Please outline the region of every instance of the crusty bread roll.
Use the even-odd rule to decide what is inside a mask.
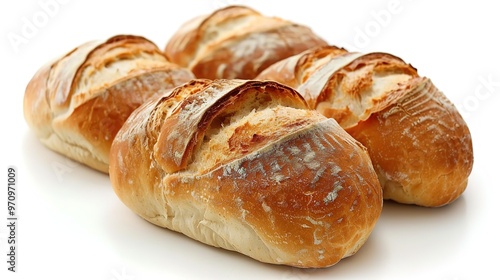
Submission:
[[[110,160],[110,178],[116,194],[133,211],[151,223],[177,231],[206,244],[239,252],[263,262],[301,267],[327,267],[355,253],[367,239],[381,213],[382,203],[382,191],[366,149],[346,133],[335,121],[307,108],[306,103],[295,90],[273,82],[234,80],[194,80],[155,100],[150,100],[134,111],[117,135],[111,149]]]
[[[230,78],[252,79],[261,71],[273,63],[285,58],[296,54],[315,46],[328,45],[325,41],[315,34],[307,27],[278,18],[265,16],[252,9],[241,6],[230,6],[218,10],[209,15],[197,17],[187,22],[172,36],[165,49],[166,56],[173,62],[192,70],[196,77],[212,79],[221,78]]]
[[[175,86],[186,82],[194,78],[193,74],[188,70],[169,62],[155,44],[142,37],[127,35],[119,35],[104,41],[92,41],[79,46],[65,55],[43,66],[34,76],[27,86],[24,98],[24,113],[27,123],[35,132],[38,138],[49,148],[100,171],[108,173],[108,157],[111,144],[117,132],[131,112],[149,98]]]
[[[324,115],[336,119],[347,132],[367,147],[383,188],[384,198],[403,203],[434,207],[445,205],[455,200],[465,191],[473,163],[473,153],[470,133],[466,124],[454,106],[432,83],[428,78],[419,77],[417,70],[399,58],[385,53],[349,53],[345,50],[331,46],[312,49],[274,64],[260,74],[256,79],[264,80],[271,79],[296,88],[305,98],[311,108],[315,108]]]

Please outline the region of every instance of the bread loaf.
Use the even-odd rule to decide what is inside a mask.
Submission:
[[[386,53],[350,53],[343,49],[331,46],[312,49],[274,64],[260,74],[256,79],[265,80],[271,79],[294,87],[304,96],[310,107],[316,109],[324,115],[336,119],[347,132],[367,147],[383,188],[384,198],[404,203],[435,207],[445,205],[455,200],[464,192],[473,163],[473,153],[470,133],[466,124],[452,103],[434,85],[429,79],[418,75],[417,70],[399,58]]]
[[[24,113],[27,123],[46,146],[66,156],[103,172],[108,172],[108,160],[111,144],[117,132],[131,112],[147,99],[163,91],[195,78],[191,72],[167,61],[161,50],[152,42],[142,37],[127,35],[119,35],[104,41],[94,41],[83,44],[61,57],[45,65],[36,73],[27,86],[24,98]]]
[[[110,160],[110,178],[116,194],[130,209],[153,224],[173,230],[210,245],[236,251],[263,262],[301,267],[324,267],[333,265],[343,258],[354,254],[367,239],[380,215],[382,207],[382,191],[365,148],[351,137],[332,119],[328,119],[315,111],[307,109],[307,105],[297,92],[278,83],[240,80],[194,80],[157,99],[146,102],[131,115],[117,135],[111,149]]]
[[[326,45],[325,41],[315,34],[307,27],[279,18],[265,16],[250,8],[241,6],[230,6],[218,10],[209,15],[201,16],[195,18],[181,26],[179,30],[172,36],[165,49],[166,56],[173,62],[192,70],[196,77],[212,79],[221,78],[230,78],[253,79],[261,71],[273,63],[285,58],[301,52],[312,47]]]

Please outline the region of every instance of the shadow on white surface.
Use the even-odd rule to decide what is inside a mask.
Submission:
[[[107,175],[101,172],[92,169],[84,165],[74,161],[66,157],[51,150],[45,146],[38,140],[33,132],[27,131],[23,139],[23,151],[24,161],[31,177],[40,183],[41,187],[50,189],[55,188],[59,190],[67,189],[69,191],[74,191],[79,189],[73,186],[85,186],[87,191],[96,188],[102,188],[103,183],[107,184]]]
[[[466,227],[466,200],[462,197],[450,205],[439,208],[427,208],[386,201],[382,216],[373,233],[357,254],[343,260],[336,265],[325,269],[301,269],[260,263],[240,254],[208,246],[177,233],[150,224],[134,214],[124,206],[116,207],[109,212],[111,222],[107,231],[109,243],[127,261],[129,265],[157,271],[159,274],[175,271],[179,274],[187,277],[195,275],[217,275],[223,278],[238,275],[245,271],[252,271],[256,275],[272,274],[281,279],[322,279],[334,276],[351,276],[381,278],[394,268],[395,263],[400,264],[398,270],[405,271],[410,275],[418,274],[419,270],[429,271],[438,267],[460,251],[460,245],[465,237]],[[196,266],[192,271],[183,271],[178,268]]]
[[[254,279],[259,276],[275,279],[320,279],[336,277],[383,279],[383,275],[394,274],[404,277],[408,275],[418,275],[423,270],[435,270],[461,252],[461,246],[467,234],[467,197],[463,196],[450,205],[439,208],[427,208],[385,201],[381,217],[369,239],[357,254],[341,261],[332,267],[324,269],[300,269],[283,266],[263,264],[241,254],[205,245],[178,233],[155,226],[136,215],[120,202],[114,193],[107,175],[71,161],[43,146],[33,134],[28,131],[23,140],[23,147],[26,172],[36,184],[33,188],[42,204],[52,208],[71,220],[73,225],[60,230],[65,234],[87,239],[93,244],[97,244],[103,255],[116,255],[120,262],[140,279],[166,275],[187,279],[203,277]],[[95,261],[106,261],[96,257]],[[74,242],[72,238],[66,242]],[[394,273],[394,268],[400,272]]]

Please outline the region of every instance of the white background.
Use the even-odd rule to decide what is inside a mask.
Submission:
[[[2,134],[1,157],[3,182],[0,189],[0,279],[91,279],[120,280],[177,279],[425,279],[448,280],[477,279],[500,279],[498,267],[500,206],[499,165],[498,130],[500,97],[499,14],[495,1],[427,1],[389,0],[367,1],[238,1],[234,0],[162,1],[61,1],[49,15],[40,4],[50,0],[0,1],[1,92]],[[468,123],[473,136],[475,161],[468,188],[461,198],[451,205],[436,209],[386,203],[381,217],[368,241],[356,255],[326,269],[306,270],[263,264],[241,255],[207,246],[178,234],[153,226],[133,214],[114,195],[107,176],[70,161],[42,146],[25,124],[22,112],[22,100],[26,84],[43,64],[84,42],[125,33],[145,36],[162,48],[179,25],[192,17],[209,12],[227,4],[246,4],[268,15],[277,16],[307,25],[331,44],[342,46],[354,51],[383,51],[399,56],[417,68],[422,76],[428,76],[459,108]],[[13,165],[18,169],[17,201],[18,229],[17,273],[7,272],[7,167]],[[36,30],[23,34],[27,22],[36,23]]]

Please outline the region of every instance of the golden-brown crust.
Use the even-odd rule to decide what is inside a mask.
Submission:
[[[187,67],[195,57],[200,43],[209,40],[210,40],[210,37],[217,35],[215,30],[211,33],[205,31],[210,27],[210,24],[218,25],[216,24],[226,23],[232,20],[237,20],[242,17],[249,16],[259,16],[259,13],[252,9],[246,7],[234,6],[230,6],[219,9],[208,15],[200,15],[186,22],[172,35],[165,48],[165,54],[169,60],[179,65]]]
[[[414,78],[402,86],[399,90],[407,92],[404,96],[386,108],[373,114],[366,120],[347,130],[353,137],[365,145],[369,151],[384,188],[384,197],[403,203],[434,207],[445,205],[457,199],[463,192],[467,185],[469,175],[472,169],[473,159],[471,136],[466,124],[456,109],[446,97],[427,78]]]
[[[188,95],[185,99],[179,106],[176,111],[164,124],[162,130],[168,130],[160,134],[166,138],[159,137],[158,141],[162,142],[171,143],[160,147],[157,152],[163,155],[160,161],[166,171],[170,173],[178,171],[185,168],[191,159],[195,148],[202,141],[209,126],[216,117],[229,106],[234,106],[234,103],[239,99],[239,94],[247,92],[248,88],[255,88],[264,87],[265,83],[256,81],[229,80],[224,83],[211,83],[207,81],[206,87],[202,88],[205,94]],[[302,99],[295,91],[291,91],[283,90],[284,86],[277,84],[273,84],[266,87],[267,92],[273,91],[273,94],[268,94],[282,104],[290,106],[291,103],[298,108]],[[190,91],[190,86],[185,86],[180,89]],[[307,104],[303,101],[302,109],[307,108]],[[229,91],[235,93],[229,95]],[[280,92],[276,95],[274,91]]]
[[[281,60],[273,64],[261,71],[255,79],[260,80],[271,80],[296,88],[303,84],[315,70],[323,66],[328,60],[347,53],[347,50],[335,46],[327,45],[326,46],[314,47],[286,59]]]
[[[384,109],[392,104],[406,92],[397,90],[399,81],[395,79],[385,83],[375,84],[381,80],[379,77],[403,76],[402,80],[418,76],[416,69],[399,58],[393,55],[385,53],[370,53],[365,54],[355,55],[351,62],[346,63],[340,67],[337,67],[336,63],[326,63],[323,68],[328,74],[326,80],[320,82],[319,90],[313,94],[308,94],[308,100],[311,107],[316,108],[323,102],[335,105],[322,112],[325,116],[335,118],[343,128],[348,128],[369,117],[372,112],[376,112]],[[315,80],[309,79],[302,85],[304,92],[308,92]],[[334,107],[339,101],[346,105],[339,108]],[[361,111],[355,109],[356,104],[361,104]]]
[[[316,35],[307,27],[278,18],[264,16],[252,9],[241,6],[230,6],[218,10],[209,15],[193,19],[185,24],[172,36],[165,49],[166,56],[173,62],[192,70],[196,77],[213,79],[218,78],[233,78],[252,79],[263,70],[273,63],[285,58],[299,53],[312,47],[326,45],[325,41]]]
[[[54,150],[102,172],[108,172],[108,157],[111,144],[117,132],[131,112],[149,98],[160,94],[165,90],[195,78],[191,72],[169,62],[160,50],[150,41],[142,37],[129,35],[117,35],[103,42],[93,41],[81,45],[62,57],[42,67],[28,84],[24,99],[24,112],[26,121],[45,145]]]
[[[259,78],[279,77],[281,72],[285,78],[280,81],[295,87],[304,97],[310,106],[328,117],[333,118],[356,139],[367,147],[384,190],[384,198],[400,202],[434,207],[448,204],[460,196],[467,186],[467,179],[472,169],[473,155],[470,132],[457,110],[450,102],[428,79],[419,77],[416,69],[396,56],[385,53],[339,53],[336,48],[319,48],[306,51],[293,58],[286,59],[263,71]],[[330,58],[328,52],[334,53]],[[309,61],[303,58],[309,56]]]
[[[380,215],[382,204],[381,189],[365,148],[352,138],[333,121],[308,108],[305,102],[296,92],[275,82],[265,82],[232,80],[201,81],[197,80],[174,90],[160,99],[148,101],[132,114],[118,134],[111,149],[110,176],[115,192],[128,207],[150,222],[185,234],[206,244],[240,252],[263,262],[305,267],[327,267],[355,253],[367,239]],[[171,145],[182,147],[175,151],[170,151]],[[194,145],[192,139],[198,139]]]

